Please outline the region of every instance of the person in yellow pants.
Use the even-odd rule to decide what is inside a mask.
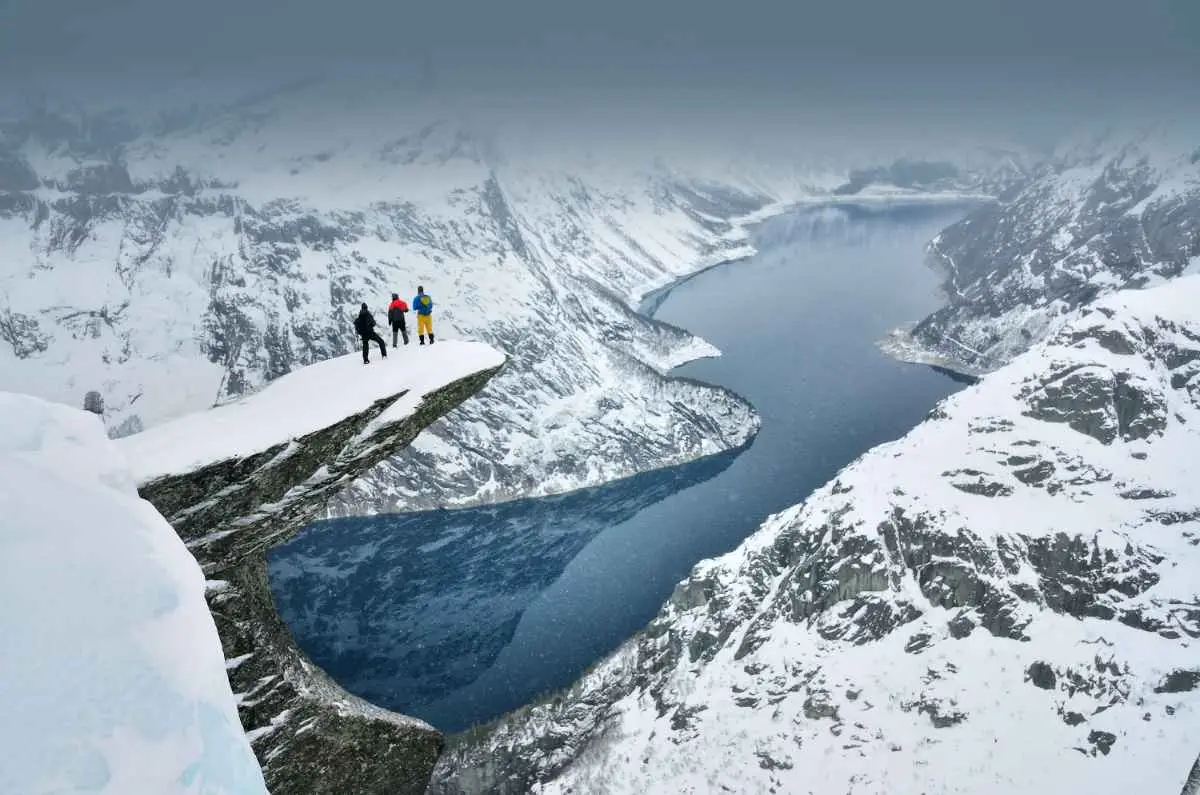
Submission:
[[[434,344],[434,335],[432,325],[432,316],[433,302],[430,296],[425,293],[423,286],[418,286],[417,293],[412,302],[412,309],[417,315],[417,331],[420,345],[425,345],[426,336],[428,336],[430,345]]]

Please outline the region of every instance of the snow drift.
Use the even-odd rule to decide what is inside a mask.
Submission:
[[[0,538],[0,624],[5,632],[0,648],[0,747],[0,792],[27,795],[59,793],[238,795],[267,792],[237,715],[214,622],[205,603],[205,582],[200,568],[170,526],[137,492],[128,464],[94,415],[20,395],[0,393],[0,483],[0,510],[5,526]]]

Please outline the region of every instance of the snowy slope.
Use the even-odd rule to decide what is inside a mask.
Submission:
[[[1148,130],[1117,130],[1064,145],[1038,177],[993,206],[983,208],[939,235],[928,248],[931,262],[944,273],[947,306],[921,321],[895,351],[905,358],[944,364],[969,372],[990,371],[1060,328],[1074,309],[1114,290],[1152,285],[1200,267],[1200,150],[1196,143],[1196,122],[1176,121]]]
[[[0,746],[0,792],[27,795],[85,792],[125,795],[132,793],[230,795],[267,792],[237,715],[215,626],[205,603],[205,583],[199,567],[166,521],[138,496],[128,466],[95,416],[25,396],[0,392],[0,481],[0,512],[5,517],[0,539],[0,625],[5,629],[0,651]]]
[[[805,502],[770,519],[736,551],[698,566],[650,626],[563,695],[464,739],[442,762],[435,791],[698,793],[715,791],[845,793],[1180,792],[1200,748],[1200,491],[1200,275],[1146,291],[1126,291],[1099,302],[1045,343],[940,405],[907,437],[866,453]]]
[[[758,422],[749,405],[724,390],[662,378],[669,367],[716,350],[686,332],[649,321],[631,311],[641,295],[714,261],[750,253],[737,218],[807,195],[829,193],[844,182],[849,160],[811,153],[809,162],[758,156],[759,149],[703,150],[680,140],[677,128],[647,138],[646,149],[578,140],[531,120],[524,125],[466,116],[456,109],[416,106],[386,86],[295,81],[222,98],[185,86],[158,105],[140,99],[110,107],[85,94],[69,102],[20,100],[0,108],[0,334],[0,384],[77,406],[91,388],[103,392],[113,433],[125,434],[236,396],[300,366],[347,352],[354,343],[350,318],[364,299],[381,315],[391,291],[409,297],[420,283],[435,297],[438,339],[478,338],[507,352],[511,365],[481,395],[335,502],[334,514],[467,503],[562,491],[737,446],[753,435]],[[968,167],[983,170],[1000,155],[961,154]]]

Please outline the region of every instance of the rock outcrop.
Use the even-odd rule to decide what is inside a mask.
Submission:
[[[1190,771],[1187,779],[1181,791],[1180,795],[1200,795],[1200,756],[1198,756]]]
[[[444,742],[439,732],[420,721],[386,711],[346,693],[300,652],[273,604],[264,554],[319,516],[330,496],[375,464],[405,447],[425,428],[483,388],[501,368],[494,364],[425,392],[412,411],[391,411],[401,399],[413,399],[407,388],[373,398],[357,412],[336,423],[285,439],[250,454],[213,461],[188,472],[154,477],[141,483],[138,492],[168,519],[200,563],[209,582],[208,597],[228,663],[228,673],[239,702],[239,713],[271,791],[277,795],[353,793],[423,793]]]

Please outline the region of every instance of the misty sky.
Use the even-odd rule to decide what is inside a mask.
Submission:
[[[1200,0],[761,0],[611,0],[583,3],[572,0],[439,0],[419,3],[385,0],[0,0],[0,79],[10,84],[50,76],[114,87],[176,71],[200,70],[216,79],[237,80],[255,72],[294,69],[285,58],[304,57],[305,68],[349,64],[463,96],[621,98],[648,106],[665,103],[774,109],[854,107],[855,103],[923,109],[1011,107],[1014,114],[1068,114],[1149,101],[1183,105],[1195,100],[1200,78]]]
[[[829,0],[820,3],[782,0],[611,0],[583,3],[572,0],[439,0],[417,3],[393,0],[0,0],[0,53],[10,68],[30,57],[85,68],[177,61],[218,63],[284,55],[329,57],[401,55],[421,50],[477,75],[514,73],[537,79],[537,72],[559,66],[594,79],[653,78],[679,82],[698,69],[706,76],[773,73],[825,59],[864,57],[891,59],[946,57],[1052,58],[1087,69],[1145,71],[1166,63],[1195,63],[1200,50],[1200,3],[1188,0]]]

